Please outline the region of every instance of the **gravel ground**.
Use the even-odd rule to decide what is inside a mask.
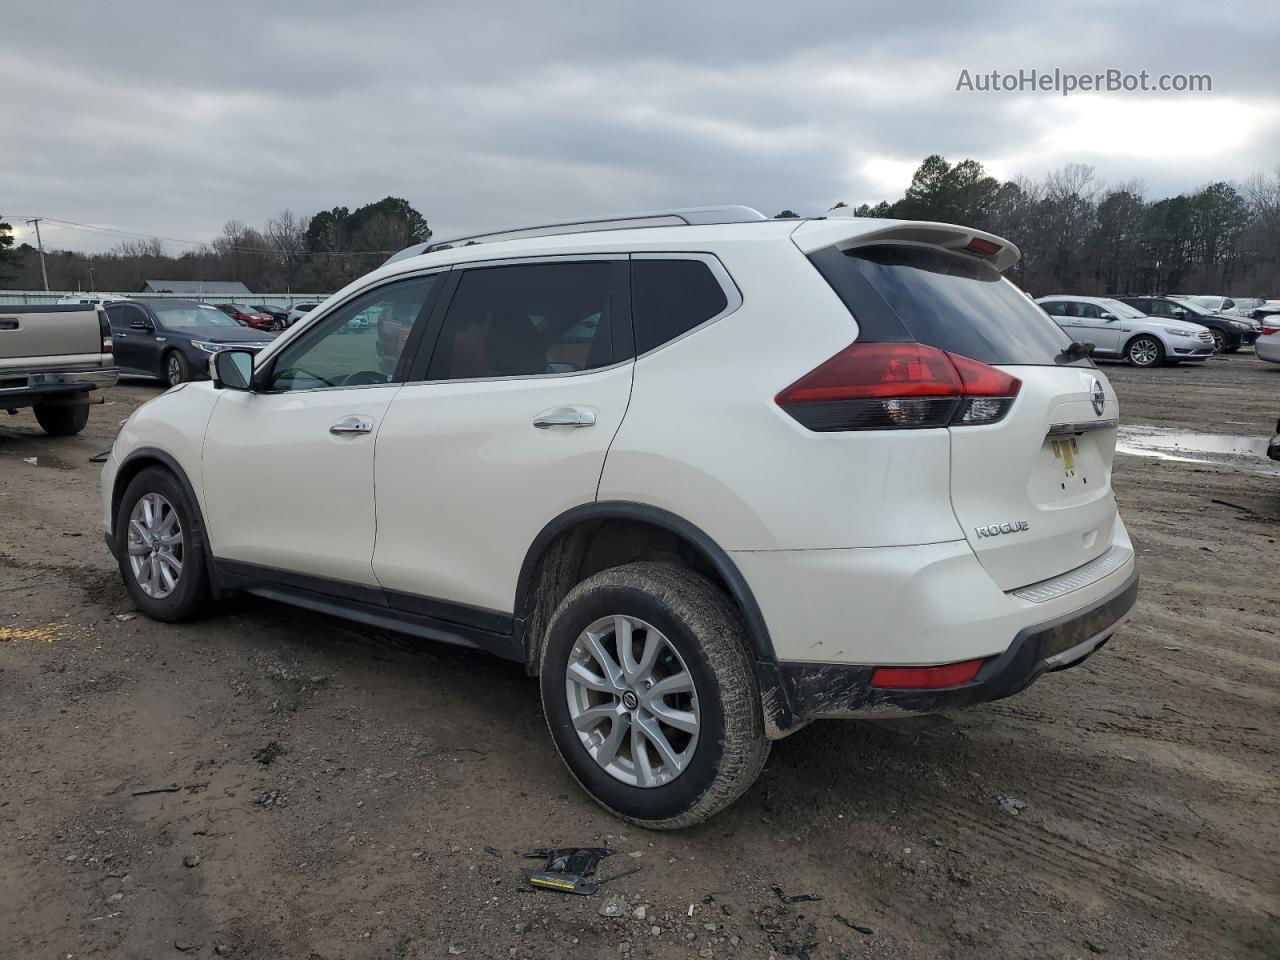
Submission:
[[[158,389],[137,383],[112,390],[81,437],[46,439],[28,411],[0,422],[0,957],[223,957],[311,960],[376,957],[994,957],[1280,957],[1280,773],[1276,739],[1280,684],[1276,573],[1280,568],[1280,478],[1252,456],[1117,457],[1114,485],[1141,558],[1143,588],[1135,620],[1098,656],[1017,696],[912,728],[822,722],[778,744],[760,782],[733,808],[704,826],[674,834],[647,834],[612,819],[582,796],[556,757],[540,717],[536,687],[517,666],[446,647],[418,644],[266,602],[239,601],[202,623],[166,627],[134,614],[99,534],[96,453],[108,446],[117,421]],[[1197,368],[1105,368],[1121,395],[1125,423],[1257,437],[1269,435],[1280,412],[1280,369],[1239,353]],[[610,845],[602,876],[642,867],[587,899],[534,890],[520,879],[520,851],[559,845]]]

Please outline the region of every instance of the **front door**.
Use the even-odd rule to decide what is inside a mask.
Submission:
[[[404,380],[400,354],[379,350],[376,328],[363,321],[370,311],[410,327],[428,315],[441,273],[390,281],[356,296],[319,318],[256,371],[254,392],[223,390],[207,427],[204,449],[204,491],[213,553],[216,557],[366,586],[377,586],[371,567],[375,526],[373,498],[374,442],[390,403]]]
[[[499,630],[511,613],[518,575],[527,550],[545,524],[567,509],[594,501],[607,450],[626,412],[632,380],[626,257],[579,260],[552,259],[519,265],[475,267],[463,271],[439,326],[432,353],[417,360],[413,377],[394,398],[378,436],[376,461],[377,529],[374,569],[393,606]]]
[[[155,374],[158,360],[153,324],[149,316],[141,307],[130,304],[113,304],[106,307],[110,327],[112,332],[114,360],[121,372]],[[134,326],[135,322],[144,326]]]
[[[1077,302],[1078,313],[1073,322],[1078,325],[1079,335],[1072,333],[1073,339],[1090,341],[1094,343],[1098,353],[1115,355],[1119,351],[1121,326],[1119,319],[1097,304],[1089,302]],[[1108,314],[1109,319],[1103,317],[1104,312]]]

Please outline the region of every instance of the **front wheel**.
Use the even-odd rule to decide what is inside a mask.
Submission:
[[[190,379],[190,372],[189,365],[185,357],[179,352],[175,350],[168,353],[165,360],[165,378],[169,386],[175,386]]]
[[[1158,365],[1163,361],[1165,353],[1163,346],[1156,338],[1148,336],[1140,336],[1134,338],[1129,344],[1126,350],[1126,357],[1129,363],[1136,367],[1150,367]]]
[[[740,614],[727,597],[705,579],[689,570],[664,563],[638,562],[596,573],[569,592],[552,616],[541,657],[540,682],[544,713],[557,750],[579,783],[603,808],[633,823],[651,829],[675,829],[701,822],[736,801],[759,776],[771,746],[764,734],[759,694]]]
[[[1222,331],[1212,328],[1211,333],[1213,340],[1215,352],[1223,352],[1227,347],[1226,337]]]
[[[39,424],[46,433],[52,436],[69,436],[81,432],[87,424],[89,413],[89,403],[82,403],[61,405],[47,404],[38,404],[33,407],[33,412]]]
[[[115,550],[125,586],[136,607],[148,616],[161,621],[179,621],[196,615],[207,603],[210,593],[197,510],[174,475],[161,467],[151,467],[141,471],[127,486],[115,516]]]

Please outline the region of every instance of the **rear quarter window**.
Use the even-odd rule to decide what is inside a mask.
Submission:
[[[1071,343],[1071,338],[1036,304],[988,263],[969,256],[927,248],[884,245],[841,251],[833,247],[814,252],[809,258],[836,291],[859,324],[859,341],[900,342],[912,340],[990,364],[1017,365],[1057,365],[1060,352]],[[1089,365],[1083,358],[1075,363]]]
[[[722,286],[706,263],[697,259],[659,259],[635,258],[631,265],[632,305],[637,354],[642,354],[675,339],[724,312],[728,306],[728,299]]]

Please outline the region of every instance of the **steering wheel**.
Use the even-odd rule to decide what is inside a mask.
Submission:
[[[389,381],[385,373],[375,370],[361,370],[340,379],[339,384],[345,386],[352,386],[376,384],[383,384]]]

